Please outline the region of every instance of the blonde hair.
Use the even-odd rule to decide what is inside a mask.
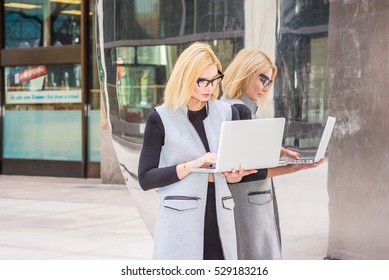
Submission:
[[[195,42],[183,51],[179,57],[174,67],[166,86],[164,94],[164,104],[176,110],[188,103],[192,95],[195,86],[197,86],[196,82],[199,77],[206,68],[215,64],[218,70],[222,72],[222,66],[209,44],[199,42]],[[213,100],[217,98],[219,94],[219,84],[217,84],[210,98]]]
[[[239,99],[242,95],[246,93],[249,86],[259,74],[266,72],[270,68],[273,70],[271,80],[275,81],[274,80],[277,74],[277,69],[271,60],[268,55],[258,49],[252,48],[246,48],[239,51],[239,52],[227,68],[224,74],[224,78],[222,82],[223,94],[227,97],[231,99]],[[266,99],[265,95],[261,101]]]

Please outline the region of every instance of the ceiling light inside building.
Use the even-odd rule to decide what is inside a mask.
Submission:
[[[20,3],[12,2],[10,3],[5,3],[4,6],[7,7],[12,8],[27,9],[31,9],[40,8],[43,6],[30,4]]]
[[[79,10],[65,10],[60,13],[64,14],[77,15],[81,15],[81,11]]]
[[[67,4],[81,4],[81,0],[50,0],[51,2],[55,2]]]

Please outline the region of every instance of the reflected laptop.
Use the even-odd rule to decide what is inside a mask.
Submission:
[[[278,166],[285,123],[285,118],[270,118],[266,119],[244,120],[230,121],[226,121],[222,123],[217,156],[217,161],[215,165],[211,167],[197,168],[191,170],[191,172],[214,173],[225,172],[233,170],[239,170],[242,164],[245,170],[265,168]]]
[[[301,156],[299,160],[288,158],[280,160],[280,165],[291,164],[297,164],[312,163],[317,162],[322,158],[326,155],[325,154],[335,123],[336,119],[333,117],[328,117],[325,128],[324,129],[319,146],[314,157],[304,156],[305,155]]]

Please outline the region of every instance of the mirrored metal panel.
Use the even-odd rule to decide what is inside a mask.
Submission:
[[[101,89],[107,118],[116,154],[129,190],[138,203],[138,209],[152,233],[154,217],[158,204],[156,191],[145,192],[141,190],[137,181],[137,167],[145,126],[148,116],[156,106],[162,103],[164,86],[181,51],[194,41],[204,41],[211,45],[225,69],[239,50],[245,47],[256,47],[268,53],[279,69],[274,89],[258,114],[265,117],[281,116],[287,118],[287,127],[285,133],[284,146],[288,147],[292,146],[299,149],[316,148],[327,116],[328,89],[327,71],[328,1],[278,1],[232,0],[220,1],[214,0],[174,1],[160,0],[110,1],[98,0],[96,12],[97,16],[97,47]]]

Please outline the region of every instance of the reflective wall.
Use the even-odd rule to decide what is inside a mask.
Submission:
[[[261,1],[244,1],[240,0],[220,1],[179,1],[173,6],[171,1],[105,1],[101,3],[104,14],[101,29],[106,30],[101,38],[104,42],[104,53],[107,91],[105,96],[110,102],[109,110],[113,134],[131,143],[142,144],[143,125],[152,109],[161,102],[165,83],[180,52],[191,43],[200,40],[211,44],[225,68],[240,49],[244,47],[257,47],[263,49],[274,59],[282,74],[278,76],[274,92],[267,104],[259,113],[265,116],[282,116],[289,120],[285,136],[285,145],[303,148],[317,147],[319,134],[326,119],[328,107],[327,53],[328,27],[328,2],[316,1],[305,2],[299,1]]]
[[[389,259],[389,248],[386,239],[389,234],[388,145],[389,117],[388,113],[389,63],[388,49],[389,31],[389,2],[380,0],[326,1],[321,0],[303,1],[278,0],[274,1],[236,0],[218,1],[214,0],[172,1],[163,0],[107,1],[98,0],[98,54],[100,70],[100,78],[107,120],[107,131],[112,132],[113,145],[127,186],[138,204],[138,208],[148,228],[152,232],[157,204],[157,195],[155,191],[144,192],[140,190],[136,175],[145,122],[150,111],[161,102],[164,85],[179,54],[187,45],[195,41],[209,42],[226,68],[233,57],[242,47],[257,47],[265,51],[276,63],[279,69],[273,92],[257,114],[261,117],[283,116],[287,119],[283,145],[297,149],[311,149],[316,147],[323,130],[323,125],[328,115],[336,116],[337,121],[327,154],[329,163],[328,182],[330,223],[329,228],[328,258],[341,259]]]
[[[239,48],[243,47],[244,16],[242,8],[244,0],[225,1],[227,2],[217,1],[102,1],[104,17],[101,28],[108,31],[103,34],[104,46],[104,55],[106,71],[105,76],[107,89],[106,97],[109,101],[109,111],[112,131],[115,136],[134,144],[142,144],[144,124],[153,108],[161,103],[165,83],[171,72],[174,64],[181,51],[194,41],[201,40],[210,43],[218,54],[223,64],[227,65]]]
[[[156,0],[136,1],[97,1],[98,28],[97,41],[98,56],[100,63],[100,77],[106,115],[108,120],[107,125],[108,134],[112,133],[113,144],[123,176],[149,230],[152,233],[157,205],[157,194],[155,190],[147,192],[141,190],[137,181],[137,168],[146,120],[155,106],[161,104],[164,86],[181,51],[194,41],[205,41],[212,45],[223,64],[227,65],[234,55],[244,44],[244,13],[242,0],[226,1],[174,1]]]
[[[317,146],[328,111],[327,48],[328,38],[328,1],[284,1],[228,0],[224,1],[212,0],[186,0],[176,1],[160,0],[108,1],[98,0],[97,5],[97,44],[101,86],[107,120],[107,133],[111,135],[113,145],[121,171],[129,189],[138,204],[138,208],[152,234],[158,195],[156,191],[143,192],[137,183],[137,167],[144,129],[148,116],[155,106],[161,104],[164,86],[181,51],[195,41],[203,41],[210,44],[221,61],[224,69],[228,66],[237,52],[244,47],[257,47],[267,52],[280,69],[273,91],[258,113],[261,117],[283,116],[287,119],[284,146],[292,146],[297,149],[313,149]]]

